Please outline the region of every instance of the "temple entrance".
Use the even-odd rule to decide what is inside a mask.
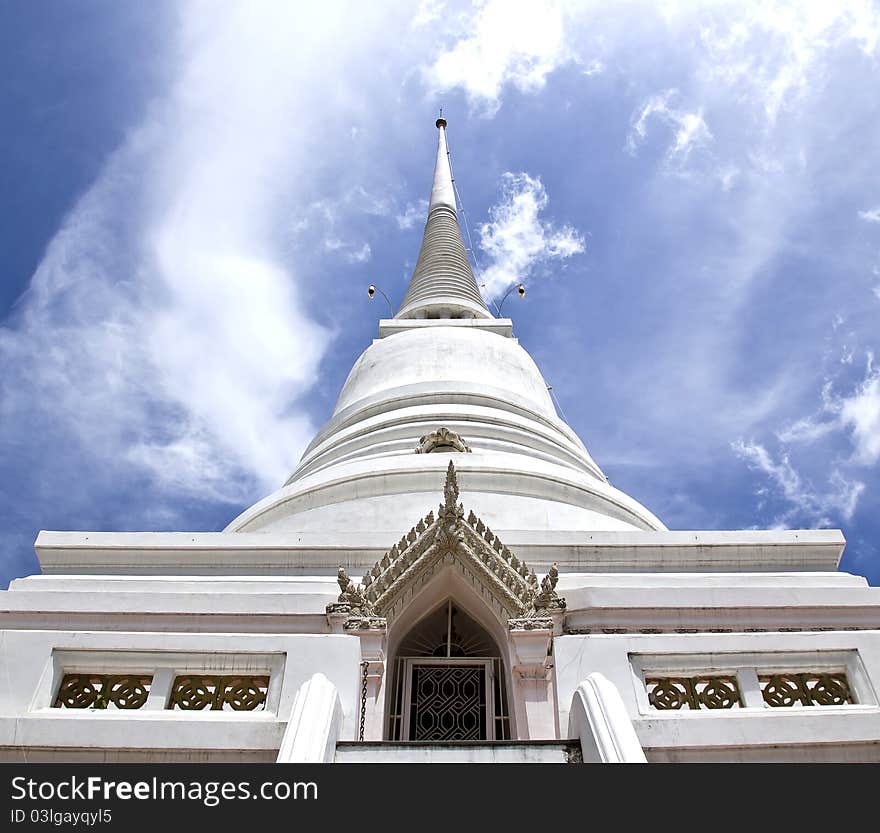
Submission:
[[[415,625],[401,642],[394,670],[393,696],[390,713],[389,739],[427,742],[474,741],[511,738],[506,689],[500,652],[491,636],[451,600],[447,600]]]

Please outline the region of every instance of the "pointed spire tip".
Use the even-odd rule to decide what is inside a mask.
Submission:
[[[469,263],[456,214],[456,197],[450,162],[445,128],[447,123],[441,110],[436,121],[438,130],[436,159],[428,208],[428,215],[418,260],[405,296],[396,318],[459,318],[468,317],[493,318],[480,294]]]

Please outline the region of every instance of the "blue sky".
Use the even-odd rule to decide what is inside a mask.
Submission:
[[[292,4],[277,2],[30,3],[0,2],[0,193],[4,221],[0,226],[0,584],[37,570],[32,544],[38,529],[215,530],[282,483],[316,429],[327,419],[345,376],[387,310],[364,291],[373,281],[399,303],[417,254],[435,151],[434,117],[441,104],[481,279],[490,298],[522,279],[528,295],[505,302],[521,342],[535,357],[569,421],[612,481],[677,529],[842,528],[848,541],[842,567],[880,584],[880,358],[880,99],[880,10],[872,3],[521,3]]]

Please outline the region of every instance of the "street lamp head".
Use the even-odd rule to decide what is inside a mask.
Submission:
[[[511,285],[501,300],[499,304],[496,305],[496,310],[499,317],[501,316],[501,312],[505,301],[515,289],[520,298],[523,298],[525,294],[525,285],[521,283],[515,286]]]
[[[368,296],[371,301],[377,292],[384,298],[388,306],[390,317],[394,318],[394,312],[390,300],[384,291],[373,284],[370,284],[368,288]]]

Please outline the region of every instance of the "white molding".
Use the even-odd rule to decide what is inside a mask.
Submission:
[[[34,546],[44,574],[151,575],[228,575],[267,576],[314,575],[335,570],[340,562],[352,571],[369,567],[386,552],[396,536],[380,532],[353,533],[337,530],[330,536],[321,532],[274,533],[270,532],[128,533],[40,531]],[[493,530],[519,557],[536,567],[557,562],[560,569],[592,573],[704,573],[836,571],[846,541],[839,530],[681,531],[646,532],[554,530],[542,533],[493,525]],[[434,508],[434,499],[425,502],[425,512]]]
[[[512,320],[508,318],[499,318],[487,319],[483,318],[461,319],[379,319],[379,338],[384,338],[407,330],[435,328],[439,326],[458,328],[477,329],[488,331],[506,337],[512,337]]]
[[[568,735],[580,739],[584,763],[646,763],[645,756],[618,689],[599,672],[593,672],[579,684],[573,695],[569,718]]]
[[[337,689],[323,674],[317,673],[304,683],[297,692],[289,721],[280,746],[277,758],[277,763],[333,763],[337,741],[342,727],[342,711]]]

